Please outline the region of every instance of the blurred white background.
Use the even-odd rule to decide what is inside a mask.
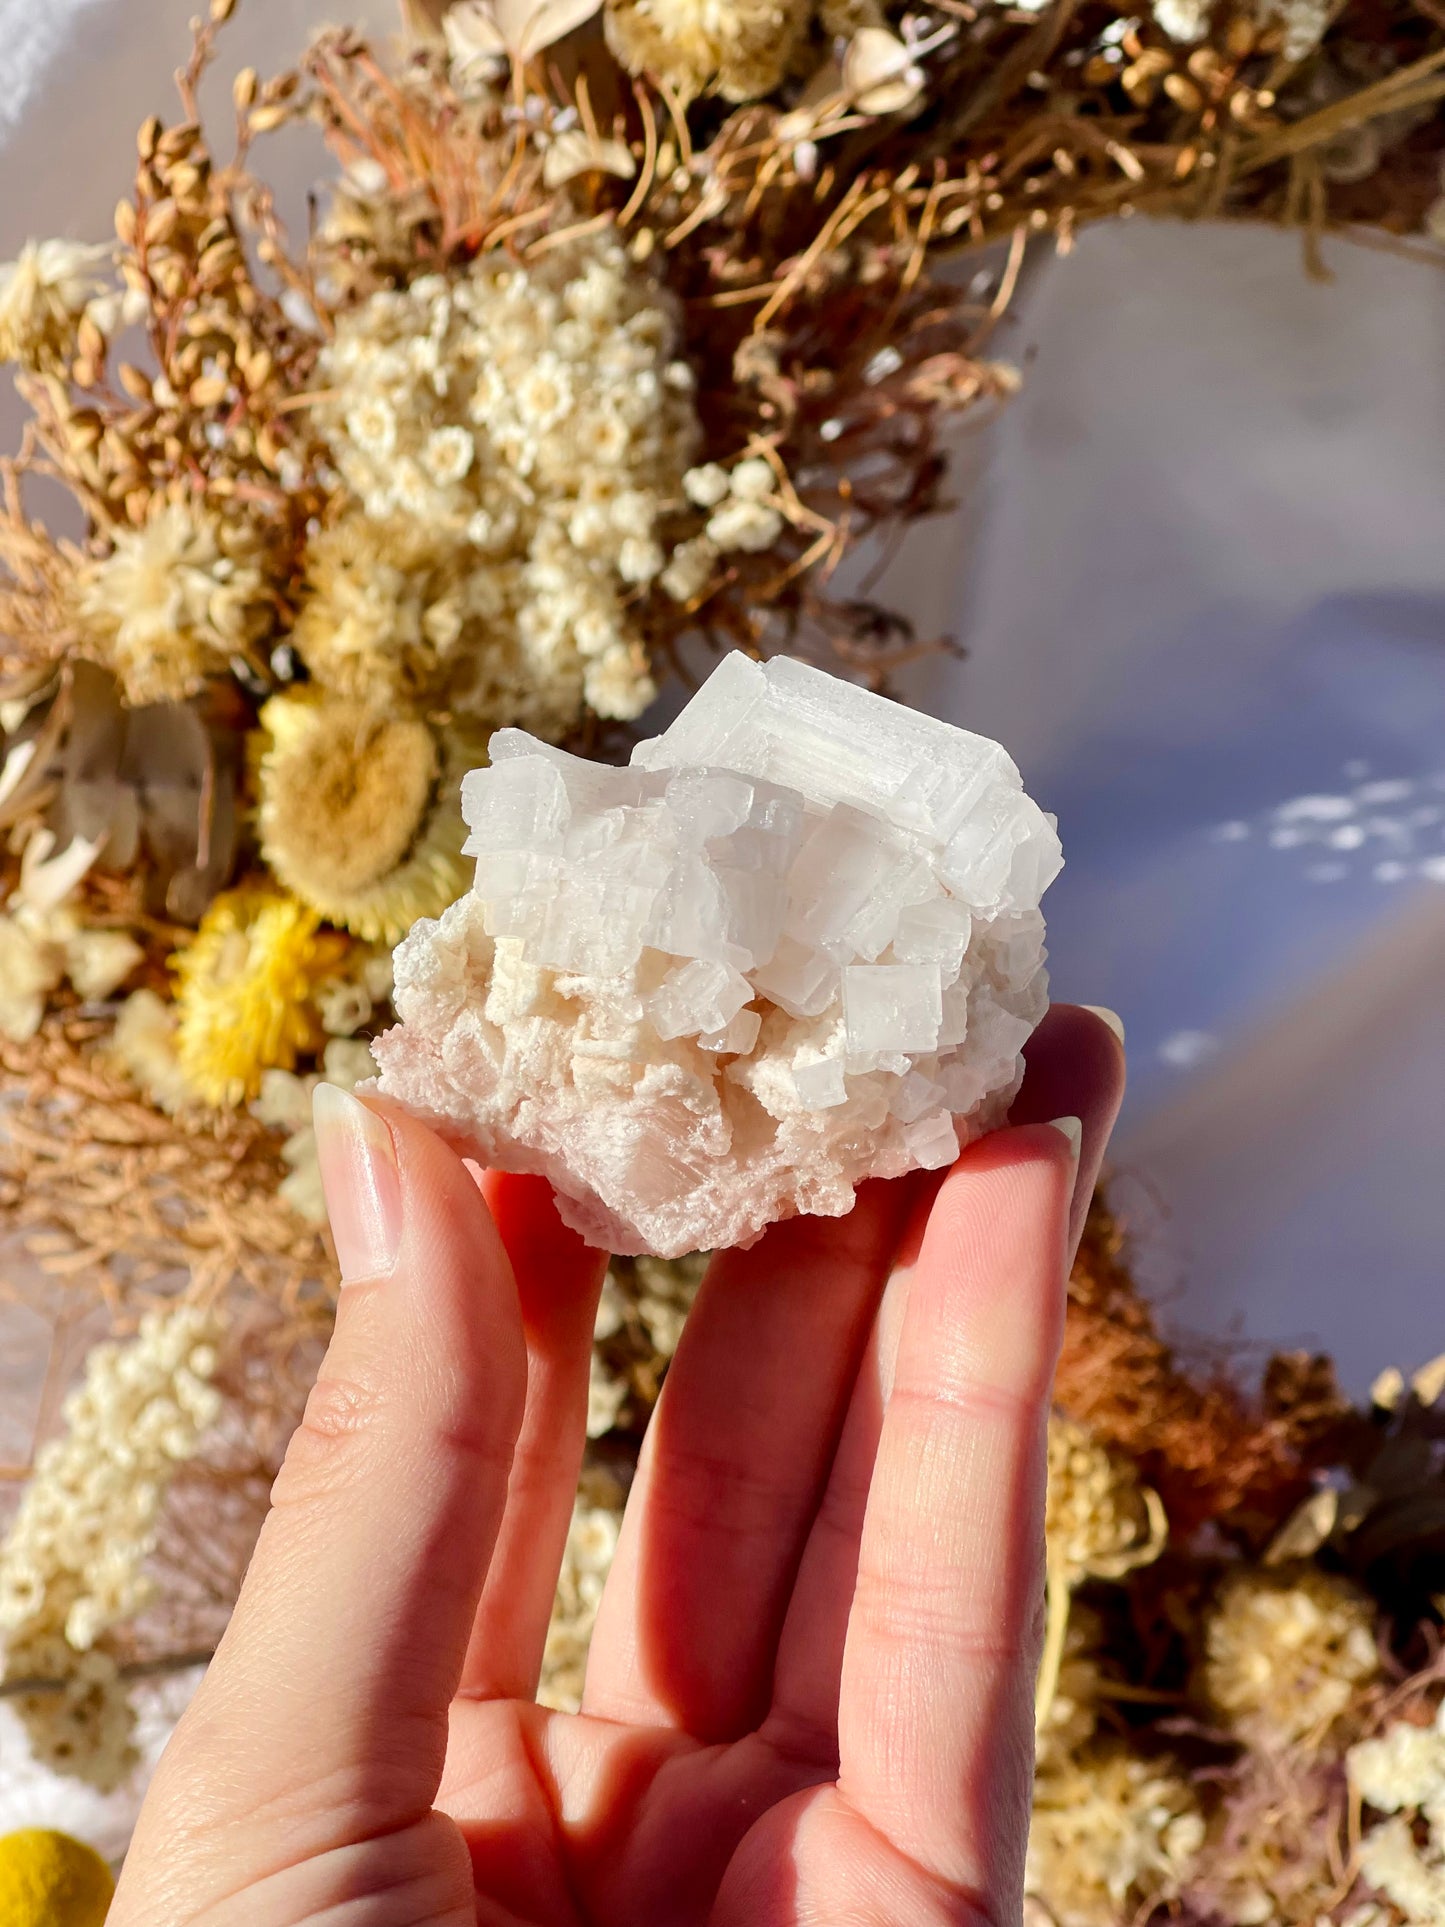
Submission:
[[[912,531],[878,589],[928,632],[953,631],[969,653],[915,676],[913,695],[1008,744],[1034,793],[1059,815],[1069,864],[1048,903],[1057,994],[1116,1007],[1128,1026],[1132,1085],[1116,1148],[1120,1198],[1140,1229],[1142,1262],[1176,1329],[1332,1349],[1356,1391],[1389,1362],[1411,1367],[1445,1348],[1445,288],[1438,271],[1337,242],[1328,249],[1333,284],[1308,282],[1294,238],[1266,231],[1134,222],[1088,232],[1070,259],[1040,261],[993,349],[1027,369],[1025,391],[994,426],[959,438],[963,508]],[[172,109],[169,85],[196,1],[0,0],[0,260],[31,236],[105,237],[143,116]],[[113,1851],[123,1842],[134,1797],[80,1802],[22,1768],[18,1734],[0,1710],[0,1827],[62,1820]],[[333,9],[289,0],[245,0],[226,38],[226,67],[280,65]],[[44,1348],[33,1325],[0,1319],[0,1457],[23,1448]],[[347,0],[349,19],[390,27],[385,0]],[[289,152],[295,212],[312,163],[300,144]],[[0,439],[10,445],[18,417],[9,397],[0,403]]]

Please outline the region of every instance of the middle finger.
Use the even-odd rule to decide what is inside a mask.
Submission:
[[[711,1263],[648,1433],[594,1637],[584,1699],[586,1713],[648,1725],[676,1725],[706,1741],[732,1739],[751,1729],[767,1704],[778,1635],[808,1530],[829,1470],[856,1371],[917,1179],[863,1185],[852,1213],[841,1219],[801,1217],[773,1226],[752,1250],[722,1253]]]

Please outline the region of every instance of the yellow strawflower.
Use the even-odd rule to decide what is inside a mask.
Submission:
[[[466,888],[471,867],[460,855],[466,833],[458,803],[461,775],[486,759],[480,745],[458,740],[447,753],[426,723],[416,717],[379,715],[361,702],[321,696],[308,689],[273,697],[262,710],[263,737],[258,767],[260,845],[263,858],[279,881],[320,915],[365,939],[394,945],[421,916],[436,916]]]
[[[338,971],[348,945],[338,933],[321,931],[316,913],[286,893],[249,884],[220,895],[206,913],[194,939],[171,960],[177,980],[177,1056],[184,1077],[199,1098],[216,1107],[234,1106],[256,1095],[265,1069],[293,1067],[299,1053],[318,1048],[324,1038],[312,1000],[318,983]]]
[[[29,1828],[0,1838],[0,1927],[102,1927],[114,1890],[114,1882],[106,1862],[91,1848],[63,1833]]]

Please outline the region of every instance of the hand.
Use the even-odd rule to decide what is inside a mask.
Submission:
[[[1033,1691],[1042,1598],[1045,1423],[1070,1259],[1123,1084],[1122,1052],[1104,1023],[1065,1006],[1036,1035],[1014,1127],[971,1147],[948,1175],[866,1185],[846,1220],[796,1219],[712,1263],[649,1432],[592,1648],[581,1716],[545,1712],[532,1700],[583,1447],[590,1339],[605,1261],[563,1228],[544,1184],[472,1172],[421,1125],[385,1107],[335,1099],[322,1125],[323,1172],[345,1278],[334,1338],[285,1463],[231,1627],[159,1766],[109,1920],[123,1927],[925,1927],[1017,1921],[1030,1799]],[[1082,1152],[1046,1121],[1081,1118]]]

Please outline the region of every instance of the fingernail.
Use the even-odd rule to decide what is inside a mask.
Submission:
[[[351,1094],[331,1084],[320,1083],[313,1095],[313,1116],[320,1173],[343,1283],[383,1276],[394,1264],[402,1230],[402,1199],[394,1143],[385,1121]]]
[[[1117,1013],[1108,1007],[1091,1005],[1081,1006],[1092,1013],[1111,1030],[1122,1046],[1126,1043],[1124,1022]]]
[[[1073,1161],[1077,1164],[1079,1158],[1082,1136],[1082,1122],[1077,1116],[1067,1116],[1050,1121],[1050,1127],[1058,1131],[1068,1144]]]

